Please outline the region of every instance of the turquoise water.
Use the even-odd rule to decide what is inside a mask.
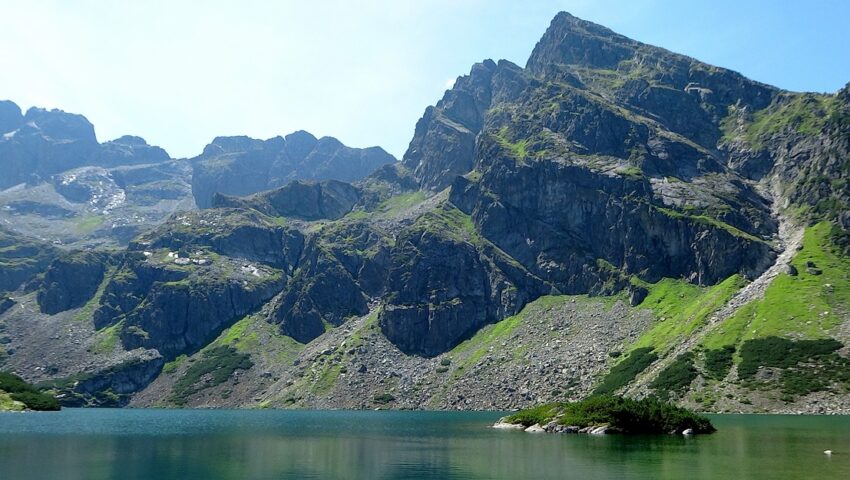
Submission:
[[[147,480],[188,479],[562,479],[681,478],[850,479],[850,417],[800,416],[711,416],[719,431],[715,434],[690,438],[678,436],[639,437],[529,434],[488,428],[500,414],[479,412],[412,412],[157,410],[68,409],[54,413],[24,414],[0,413],[0,480],[55,479],[143,479]],[[830,458],[822,453],[827,448],[835,452]]]

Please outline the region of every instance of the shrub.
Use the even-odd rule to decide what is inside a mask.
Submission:
[[[742,360],[738,368],[738,376],[742,379],[750,378],[755,374],[760,366],[786,368],[794,366],[801,362],[826,355],[840,349],[843,345],[834,339],[802,340],[797,341],[776,337],[764,337],[764,338],[749,340],[743,343],[740,352]]]
[[[61,409],[58,400],[51,395],[39,392],[22,392],[18,393],[13,393],[10,395],[12,399],[24,403],[30,410],[47,411],[56,411]]]
[[[34,386],[29,384],[16,375],[4,372],[0,372],[0,390],[7,392],[13,400],[24,403],[27,408],[33,410],[60,410],[60,403],[52,395],[42,392]]]
[[[527,426],[537,423],[544,424],[557,418],[558,423],[562,425],[574,425],[580,427],[606,425],[621,433],[635,434],[679,432],[691,427],[696,433],[709,433],[716,431],[708,419],[685,409],[651,398],[638,400],[608,395],[599,395],[574,403],[554,403],[540,406],[518,412],[508,417],[506,421]]]
[[[619,363],[613,367],[594,391],[594,394],[605,394],[612,393],[632,381],[638,374],[644,370],[658,358],[651,347],[634,349],[628,356]]]
[[[687,353],[680,355],[672,363],[659,373],[658,377],[650,384],[650,388],[655,390],[664,397],[669,396],[670,392],[680,393],[688,388],[693,381],[698,376],[698,372],[694,365],[693,355],[692,351]]]
[[[0,389],[9,393],[34,392],[38,391],[35,387],[29,384],[16,375],[4,372],[0,372]]]
[[[560,410],[566,407],[567,403],[551,403],[528,409],[522,410],[507,417],[506,420],[508,423],[521,424],[526,427],[536,424],[542,424],[550,422]]]
[[[396,399],[395,398],[392,394],[388,393],[377,394],[373,399],[374,403],[383,404],[387,404],[394,401]]]
[[[727,345],[717,349],[710,349],[705,352],[705,368],[707,376],[714,379],[721,380],[726,377],[733,363],[733,355],[736,348],[732,345]]]
[[[254,365],[247,354],[241,353],[231,346],[222,345],[211,348],[203,353],[200,360],[192,364],[175,384],[172,390],[171,400],[178,405],[184,405],[189,396],[201,390],[219,385],[228,379],[237,369],[248,370]],[[209,373],[212,377],[202,385],[198,385],[201,377]]]

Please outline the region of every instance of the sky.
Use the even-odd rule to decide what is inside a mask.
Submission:
[[[14,101],[25,110],[33,105],[84,114],[94,125],[100,142],[131,133],[165,148],[174,157],[194,157],[217,135],[241,135],[264,139],[302,129],[319,136],[334,136],[351,147],[378,145],[400,158],[412,136],[415,124],[427,105],[435,104],[457,76],[468,73],[472,64],[486,58],[507,59],[522,66],[556,12],[564,10],[633,38],[740,72],[751,78],[789,90],[834,92],[850,81],[850,0],[699,1],[621,0],[388,0],[238,1],[0,0],[0,98]]]

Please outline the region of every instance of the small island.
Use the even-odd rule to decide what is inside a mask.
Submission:
[[[530,432],[608,434],[614,433],[629,434],[686,434],[711,433],[716,430],[707,418],[685,409],[651,398],[638,400],[610,395],[599,395],[577,402],[556,402],[524,410],[502,418],[494,426],[495,428],[520,429]]]
[[[43,392],[34,386],[28,383],[18,376],[10,373],[0,372],[0,412],[5,411],[24,411],[28,410],[37,411],[55,411],[61,408],[58,400],[51,395]]]

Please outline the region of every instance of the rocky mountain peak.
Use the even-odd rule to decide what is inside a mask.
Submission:
[[[136,136],[129,135],[125,135],[110,141],[106,143],[112,143],[129,146],[148,146],[148,144],[144,138]]]
[[[278,136],[267,140],[258,140],[245,136],[217,137],[206,147],[201,155],[193,159],[194,165],[192,184],[196,204],[203,209],[211,206],[216,193],[234,196],[243,196],[283,186],[295,179],[310,180],[337,180],[349,182],[361,179],[382,166],[397,161],[394,157],[379,147],[363,149],[347,147],[334,137],[323,137],[319,139],[305,131],[297,131],[283,137]]]
[[[543,73],[551,64],[581,65],[598,68],[616,68],[619,62],[633,57],[635,49],[642,45],[637,42],[594,23],[580,19],[566,12],[560,12],[552,21],[549,27],[534,49],[527,63],[527,68],[536,73]]]
[[[105,166],[133,165],[149,163],[158,163],[170,160],[169,154],[161,147],[149,145],[144,138],[136,136],[126,135],[102,144],[99,154],[93,159],[93,163]]]
[[[49,110],[32,106],[26,113],[23,120],[26,123],[30,123],[37,127],[43,134],[56,140],[76,140],[96,143],[96,139],[94,127],[83,115],[69,113],[56,109]]]
[[[234,153],[260,149],[263,141],[242,135],[244,136],[219,136],[214,138],[212,142],[205,147],[200,157],[206,157],[230,153]]]
[[[307,131],[299,130],[285,136],[286,146],[289,154],[292,158],[303,159],[314,149],[318,141],[316,137]]]
[[[2,100],[0,103],[0,133],[4,133],[15,130],[22,123],[23,119],[22,113],[20,107],[12,101],[6,100]]]

